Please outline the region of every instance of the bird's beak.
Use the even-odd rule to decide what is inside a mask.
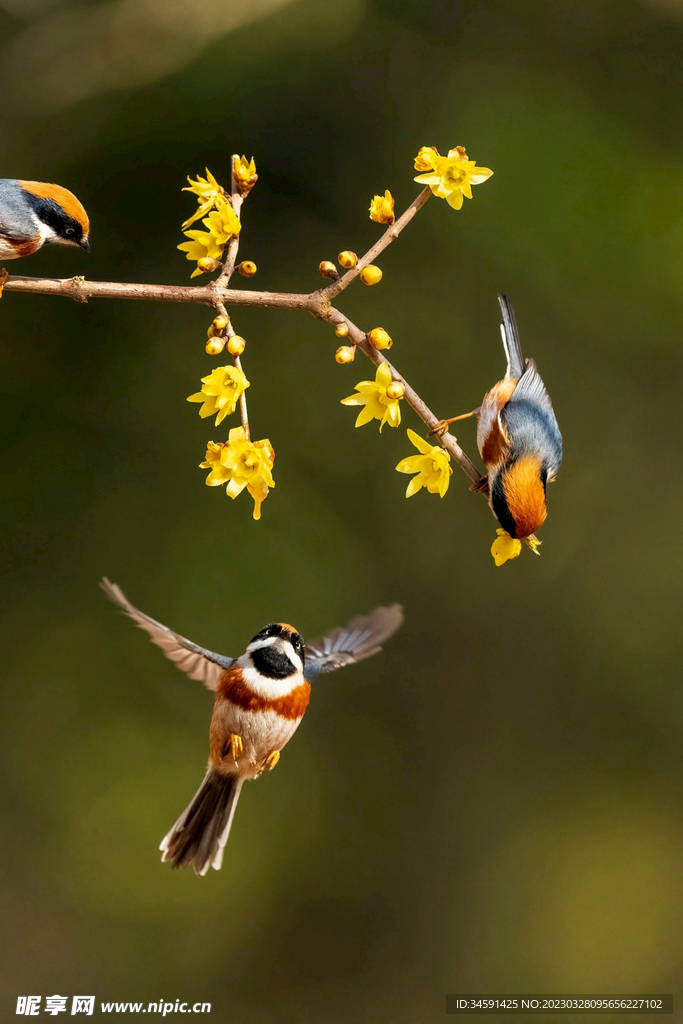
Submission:
[[[89,237],[86,236],[81,240],[79,244],[81,248],[83,248],[86,252],[90,252],[91,248],[89,240]]]

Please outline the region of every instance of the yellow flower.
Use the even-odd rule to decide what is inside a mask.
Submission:
[[[199,230],[191,230],[184,233],[191,241],[179,244],[177,248],[182,251],[186,251],[186,258],[191,261],[198,261],[207,258],[218,260],[222,254],[222,247],[217,244],[212,234],[208,232]],[[193,272],[191,277],[197,276],[205,271],[198,266]]]
[[[416,170],[423,173],[433,169],[435,166],[435,161],[438,156],[438,152],[435,147],[422,146],[415,159],[414,166]]]
[[[491,550],[496,566],[500,566],[509,560],[518,557],[521,551],[521,541],[510,536],[508,532],[500,527],[497,531],[498,538],[493,542]]]
[[[375,222],[383,224],[391,224],[394,220],[394,209],[395,201],[389,190],[386,190],[384,196],[376,195],[373,198],[369,207],[370,219]]]
[[[218,245],[223,246],[235,235],[241,231],[241,224],[232,207],[228,202],[220,201],[212,212],[202,221]]]
[[[181,225],[183,230],[202,217],[215,205],[225,197],[225,191],[206,167],[206,180],[199,175],[195,182],[188,176],[189,187],[184,188],[183,191],[189,191],[199,196],[199,205],[197,211]]]
[[[374,419],[380,419],[380,432],[386,422],[392,427],[397,427],[401,422],[400,398],[392,398],[387,392],[392,383],[392,376],[387,364],[383,362],[378,367],[374,381],[363,381],[355,386],[357,393],[341,401],[344,405],[359,405],[364,407],[359,414],[354,425],[358,428]]]
[[[274,459],[274,451],[268,439],[252,442],[246,438],[244,427],[230,429],[228,441],[221,444],[210,442],[207,448],[206,459],[199,467],[212,470],[205,482],[210,486],[226,484],[226,492],[233,500],[246,488],[255,503],[253,519],[260,519],[262,503],[268,495],[270,489],[275,486],[272,474]]]
[[[402,460],[396,467],[397,471],[404,473],[418,474],[409,482],[406,492],[408,498],[418,492],[424,486],[431,493],[437,493],[443,498],[449,486],[451,472],[450,465],[450,455],[439,446],[433,446],[409,428],[407,434],[412,443],[422,454],[408,457]]]
[[[232,366],[225,366],[214,369],[211,374],[203,378],[201,391],[188,397],[187,401],[204,403],[198,413],[203,419],[216,413],[215,425],[219,425],[225,417],[233,413],[244,390],[251,385],[240,368]]]
[[[207,258],[217,260],[222,256],[224,248],[230,238],[239,233],[241,226],[240,222],[229,203],[220,198],[216,207],[202,222],[208,230],[202,231],[196,229],[185,231],[185,235],[192,240],[178,245],[178,249],[186,252],[186,259],[198,262],[198,267],[192,272],[191,278],[197,276],[206,270],[199,265],[199,261]]]
[[[471,186],[482,183],[494,173],[490,169],[476,166],[476,162],[468,159],[466,151],[462,146],[449,151],[447,158],[435,155],[433,167],[428,173],[417,176],[414,180],[430,187],[433,194],[445,199],[453,209],[460,209],[463,203],[463,197],[472,198]]]
[[[247,161],[246,156],[235,157],[233,161],[233,178],[239,191],[242,196],[246,196],[255,184],[258,178],[255,165],[254,159]]]
[[[221,462],[221,454],[226,444],[209,441],[204,462],[200,464],[200,468],[207,468],[211,470],[205,482],[208,486],[218,486],[226,484],[230,478],[230,474],[223,466]]]

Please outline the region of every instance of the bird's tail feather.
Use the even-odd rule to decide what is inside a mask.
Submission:
[[[500,327],[508,364],[506,376],[519,379],[526,370],[526,362],[523,355],[513,307],[505,295],[499,294],[498,298],[502,314],[503,323]]]
[[[182,868],[191,864],[196,874],[204,875],[211,866],[217,870],[221,867],[224,849],[231,827],[243,780],[234,775],[223,775],[209,767],[201,786],[186,809],[170,831],[163,839],[160,848],[163,852],[162,861],[170,861],[172,868]]]

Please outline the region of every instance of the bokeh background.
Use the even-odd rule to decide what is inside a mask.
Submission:
[[[338,304],[366,329],[381,324],[394,336],[394,362],[440,416],[471,409],[503,371],[496,292],[503,288],[514,301],[525,347],[541,366],[565,437],[566,458],[551,499],[542,552],[496,569],[488,551],[497,525],[457,468],[445,500],[422,492],[407,502],[396,462],[412,452],[404,428],[421,426],[406,406],[400,430],[353,429],[355,412],[339,404],[371,366],[337,367],[333,331],[300,312],[239,310],[253,431],[275,444],[277,486],[255,524],[247,496],[231,503],[197,468],[208,439],[222,434],[184,401],[213,363],[203,352],[209,310],[7,294],[0,303],[4,496],[2,764],[3,1015],[13,1018],[18,994],[96,994],[99,1000],[210,1000],[215,1019],[260,1023],[441,1020],[445,992],[683,992],[683,741],[680,422],[683,233],[681,228],[683,4],[670,0],[484,0],[478,3],[429,0],[254,0],[244,7],[225,0],[0,0],[0,174],[59,182],[75,190],[91,213],[93,254],[54,249],[9,267],[16,273],[186,283],[191,267],[175,248],[193,201],[180,188],[206,165],[227,183],[232,151],[256,156],[260,181],[245,207],[241,254],[260,266],[252,287],[308,291],[320,285],[317,263],[347,247],[362,252],[379,234],[366,215],[371,194],[390,188],[403,209],[417,192],[411,160],[420,145],[462,145],[495,175],[458,214],[433,199],[381,259],[382,285],[353,287]],[[403,602],[407,625],[380,658],[318,681],[304,724],[271,777],[245,789],[223,870],[201,879],[160,866],[156,845],[194,792],[205,763],[211,695],[183,676],[102,598],[96,584],[103,573],[120,583],[139,607],[207,647],[234,654],[267,621],[285,617],[310,636],[380,602]],[[463,423],[458,439],[474,455],[474,425]]]

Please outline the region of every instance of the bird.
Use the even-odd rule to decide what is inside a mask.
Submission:
[[[221,655],[200,647],[135,608],[117,585],[104,578],[100,584],[107,596],[138,625],[178,668],[216,693],[209,732],[210,755],[205,777],[190,803],[161,842],[162,859],[178,869],[191,865],[197,875],[204,876],[210,867],[220,870],[242,784],[272,770],[280,759],[280,753],[298,727],[309,702],[312,681],[320,675],[373,656],[404,622],[401,606],[377,607],[366,616],[355,617],[346,627],[332,629],[324,637],[305,644],[299,632],[290,624],[279,622],[266,625],[251,640],[239,658]]]
[[[477,416],[477,445],[487,471],[479,488],[487,492],[491,510],[503,529],[513,538],[525,540],[534,551],[539,543],[534,533],[547,518],[546,486],[556,478],[562,459],[562,438],[549,395],[533,359],[524,358],[513,307],[505,295],[498,295],[502,316],[501,333],[507,361],[506,376],[486,393],[480,406],[471,412],[441,421],[430,432],[442,434],[450,423],[472,416]]]
[[[72,192],[57,184],[15,179],[0,179],[0,260],[11,260],[34,254],[46,243],[55,243],[78,246],[90,252],[90,227],[88,215],[80,202]],[[8,273],[4,268],[0,273],[0,294]]]

